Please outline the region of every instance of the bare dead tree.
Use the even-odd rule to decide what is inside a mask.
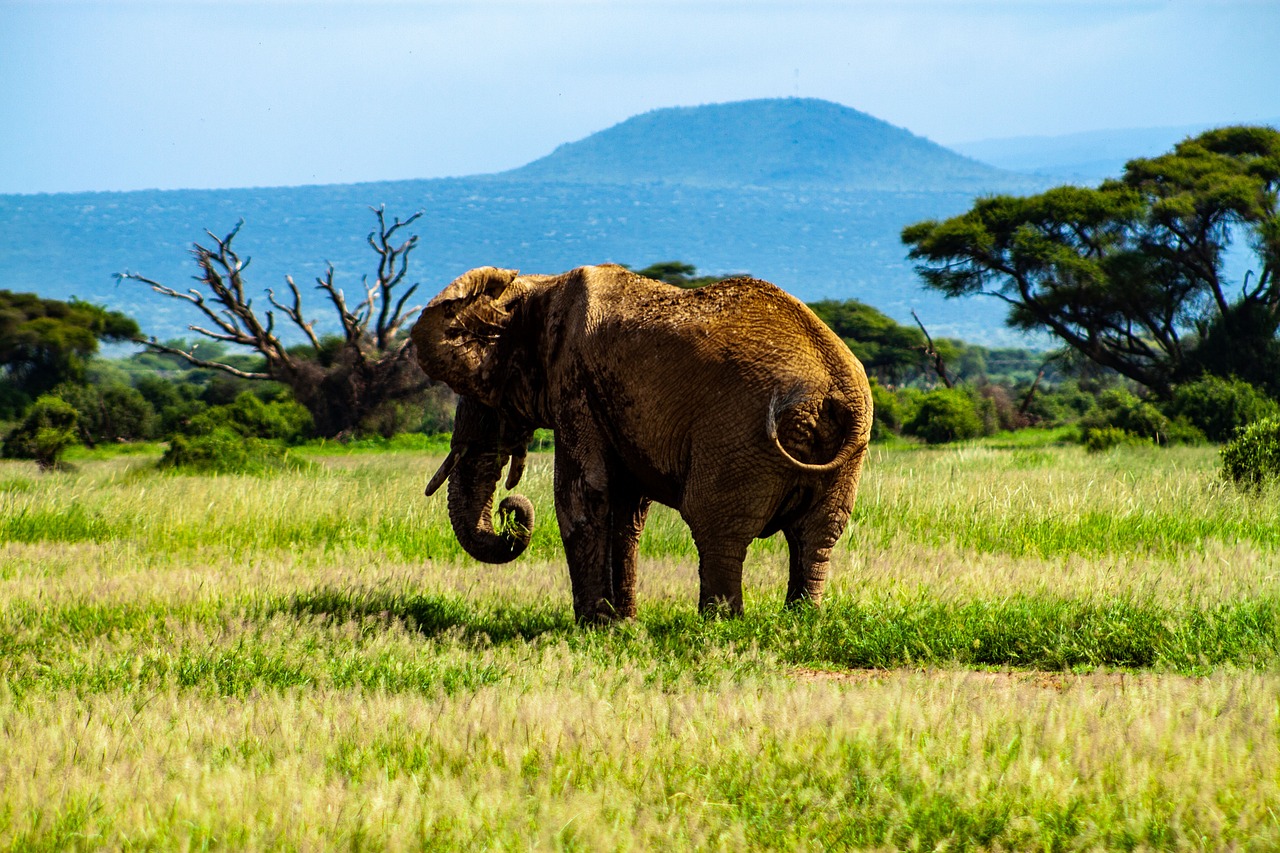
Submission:
[[[1038,371],[1035,378],[1024,397],[1018,411],[1019,415],[1025,417],[1028,412],[1046,372],[1046,366],[1042,366]]]
[[[937,349],[929,333],[913,308],[911,313],[926,340],[926,345],[919,348],[924,354],[932,359],[936,372],[947,388],[953,388],[954,384],[947,371],[944,358]]]
[[[409,258],[419,239],[415,234],[401,239],[400,233],[422,216],[421,210],[402,222],[398,217],[388,224],[383,206],[371,208],[379,225],[366,239],[379,258],[375,280],[362,279],[363,299],[352,307],[336,283],[332,263],[315,283],[337,313],[343,335],[336,340],[318,337],[314,322],[304,315],[301,292],[291,277],[285,277],[290,295],[287,301],[279,301],[271,288],[266,291],[271,308],[260,318],[246,289],[244,273],[252,259],[240,256],[231,245],[243,224],[243,219],[224,238],[206,230],[213,244],[209,247],[196,243],[191,251],[201,272],[197,279],[203,287],[181,292],[152,279],[128,272],[118,274],[118,279],[139,281],[164,296],[187,301],[205,316],[205,325],[189,325],[190,330],[208,338],[250,348],[266,360],[261,370],[249,371],[223,361],[198,357],[195,343],[185,350],[150,339],[137,341],[154,351],[175,355],[194,365],[250,380],[274,380],[289,386],[297,400],[311,412],[317,432],[324,437],[348,437],[378,409],[388,403],[422,394],[431,384],[418,365],[403,326],[422,306],[406,307],[418,284],[403,289]],[[309,351],[288,348],[275,331],[277,310],[304,334]]]
[[[1027,416],[1040,385],[1049,369],[1056,364],[1060,366],[1069,354],[1067,350],[1059,350],[1048,354],[1038,371],[1019,408],[1019,413],[1023,418]]]

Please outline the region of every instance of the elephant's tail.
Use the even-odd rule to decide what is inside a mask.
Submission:
[[[797,387],[788,392],[776,392],[771,399],[766,418],[766,428],[769,439],[787,462],[799,471],[818,474],[839,469],[864,450],[869,442],[871,415],[870,411],[859,412],[849,401],[840,396],[829,396],[817,402],[804,388]],[[786,413],[806,404],[812,406],[816,401],[819,417],[832,421],[831,425],[842,439],[832,458],[827,462],[811,463],[797,459],[782,443],[779,436],[779,421]]]

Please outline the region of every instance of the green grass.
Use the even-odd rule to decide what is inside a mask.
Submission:
[[[850,535],[871,538],[886,548],[901,539],[1019,557],[1146,552],[1168,555],[1202,547],[1206,542],[1247,543],[1274,549],[1280,542],[1280,520],[1273,497],[1231,494],[1216,475],[1209,448],[1132,449],[1088,456],[1077,448],[1039,445],[1007,450],[972,444],[964,448],[874,451]],[[415,471],[425,480],[438,460],[434,455],[396,454],[406,469],[390,472],[385,458],[363,467],[345,452],[330,465],[271,478],[181,476],[152,473],[146,460],[117,459],[101,470],[43,477],[10,477],[0,484],[0,541],[128,542],[163,551],[218,548],[244,552],[303,547],[383,549],[407,558],[462,559],[462,553],[444,521],[442,501],[422,501],[405,481]],[[535,456],[532,473],[522,487],[534,500],[539,519],[528,556],[536,560],[561,558],[545,457]],[[644,556],[692,559],[696,554],[686,528],[673,513],[658,509],[641,543]],[[248,506],[247,496],[255,493],[270,504],[266,512]],[[783,544],[776,537],[760,547],[779,551]],[[191,513],[177,510],[188,502],[201,508]],[[252,526],[240,523],[246,511],[255,517]]]
[[[91,447],[77,444],[68,448],[64,455],[65,459],[72,462],[93,461],[100,461],[114,459],[124,456],[136,456],[147,457],[163,453],[166,445],[162,442],[131,442],[129,443],[105,443]]]
[[[1121,448],[1093,456],[1044,436],[1035,441],[873,451],[850,532],[835,551],[828,598],[821,609],[782,610],[787,556],[779,539],[754,544],[747,561],[744,617],[709,621],[696,615],[697,569],[687,531],[673,512],[656,507],[642,541],[638,619],[602,630],[574,626],[551,498],[549,456],[532,455],[523,487],[540,516],[531,552],[510,566],[479,566],[460,553],[448,530],[442,500],[420,495],[443,450],[308,449],[309,469],[253,478],[155,474],[153,453],[82,458],[75,471],[41,475],[26,463],[0,463],[0,849],[834,849],[1272,849],[1280,844],[1280,556],[1276,491],[1246,496],[1221,484],[1212,448]]]
[[[1273,495],[1252,497],[1231,494],[1214,470],[1215,452],[1212,448],[1124,448],[1090,457],[1076,447],[996,448],[972,444],[969,448],[889,453],[873,456],[871,465],[884,465],[887,471],[862,491],[853,522],[886,545],[909,531],[912,541],[955,545],[978,552],[1047,557],[1070,554],[1152,553],[1170,555],[1202,547],[1208,542],[1247,543],[1271,549],[1280,545],[1280,518]]]
[[[312,440],[294,449],[294,451],[306,455],[325,456],[379,453],[390,451],[412,451],[438,453],[443,454],[448,452],[451,438],[449,434],[400,433],[389,438],[381,437],[372,437],[342,441],[319,439]]]
[[[737,620],[704,620],[685,605],[647,607],[636,623],[607,631],[578,630],[565,609],[548,605],[471,604],[457,597],[379,590],[321,589],[271,601],[200,602],[181,608],[160,603],[99,605],[77,602],[49,610],[19,603],[8,611],[0,638],[0,676],[14,696],[71,689],[83,693],[162,691],[177,688],[240,696],[256,691],[286,691],[299,687],[429,693],[518,681],[518,675],[502,665],[468,659],[499,647],[512,656],[531,643],[560,643],[598,662],[638,668],[669,680],[685,674],[732,669],[743,649],[781,665],[829,670],[934,667],[1022,668],[1049,671],[1131,668],[1200,675],[1225,667],[1272,670],[1280,663],[1280,600],[1239,601],[1211,606],[1172,608],[1116,599],[1096,603],[1023,596],[997,601],[942,603],[925,599],[860,602],[837,598],[820,611],[756,608]],[[421,657],[415,647],[423,641],[445,642],[465,659],[447,664]]]
[[[996,449],[1017,449],[1059,447],[1077,443],[1080,429],[1074,425],[1047,428],[1041,427],[999,432],[994,435],[977,440],[975,444],[979,446]]]

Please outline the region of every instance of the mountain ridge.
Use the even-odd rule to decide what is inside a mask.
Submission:
[[[981,191],[1026,187],[1029,183],[1026,176],[994,168],[868,114],[834,102],[809,98],[780,98],[662,108],[639,114],[574,142],[564,143],[547,155],[515,169],[486,176],[498,180],[583,183],[653,183],[732,187],[823,187],[831,189]]]
[[[1171,126],[1105,129],[1053,135],[1033,135],[991,138],[949,144],[951,150],[1009,171],[1077,181],[1094,182],[1119,177],[1127,161],[1140,157],[1153,157],[1170,151],[1176,143],[1210,129],[1233,124],[1280,126],[1279,117],[1260,121],[1218,122]]]

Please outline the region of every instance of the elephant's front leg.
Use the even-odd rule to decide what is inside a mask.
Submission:
[[[611,527],[610,523],[611,509],[604,472],[582,464],[565,449],[557,449],[555,456],[554,492],[557,517],[565,549],[572,587],[575,617],[579,623],[600,623],[612,621],[617,618],[612,602]]]
[[[636,574],[638,541],[646,520],[651,501],[636,491],[621,488],[616,481],[611,481],[611,534],[610,553],[612,581],[610,598],[614,612],[621,618],[632,619],[636,614]]]

